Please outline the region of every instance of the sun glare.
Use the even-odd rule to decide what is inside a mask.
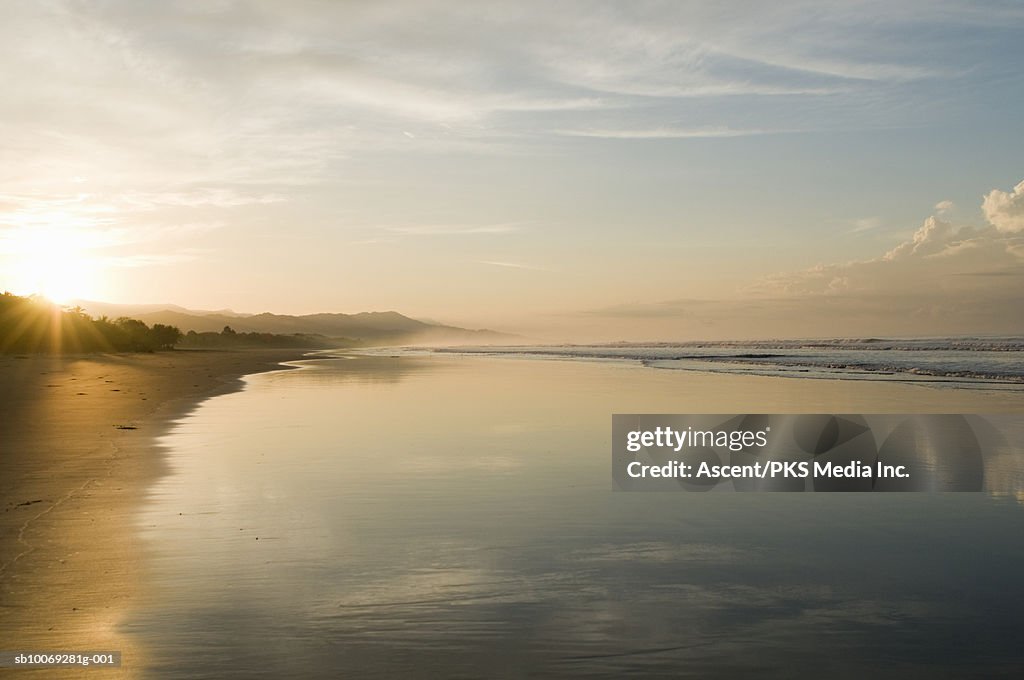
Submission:
[[[4,253],[8,259],[11,292],[27,295],[39,294],[61,305],[77,298],[89,298],[94,296],[99,276],[99,263],[90,254],[86,236],[81,231],[69,228],[32,226],[19,229],[8,233],[4,239]]]

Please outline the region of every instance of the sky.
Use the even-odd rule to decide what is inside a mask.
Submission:
[[[0,46],[0,288],[16,293],[123,303],[172,303],[192,308],[297,313],[397,310],[410,316],[552,339],[662,339],[1024,333],[1024,139],[1024,5],[1018,2],[885,1],[551,2],[416,2],[4,2]]]

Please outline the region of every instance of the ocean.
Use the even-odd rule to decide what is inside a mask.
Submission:
[[[755,348],[665,345],[327,353],[290,369],[248,377],[243,391],[208,399],[162,439],[170,472],[154,486],[134,523],[146,546],[149,595],[122,626],[146,651],[145,666],[153,676],[178,678],[271,677],[448,678],[595,677],[798,678],[1019,677],[1024,665],[1019,619],[1024,593],[1023,495],[1024,461],[1018,461],[1008,492],[947,494],[613,493],[609,469],[612,413],[778,412],[783,413],[1024,413],[1017,348],[781,346],[767,342]],[[917,357],[928,372],[902,370],[898,352]],[[659,370],[688,362],[714,364],[716,370]]]
[[[1024,338],[1014,336],[949,338],[792,340],[701,343],[622,343],[599,345],[558,345],[460,348],[443,348],[441,352],[518,356],[582,358],[633,361],[655,368],[827,379],[893,380],[909,382],[924,382],[961,388],[1003,389],[1019,390],[1024,383]]]

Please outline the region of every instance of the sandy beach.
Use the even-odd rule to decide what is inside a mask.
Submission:
[[[1019,598],[1021,508],[1013,499],[982,494],[625,493],[611,491],[611,414],[716,412],[861,413],[1024,413],[1024,394],[928,387],[891,382],[780,378],[644,368],[636,363],[426,354],[393,350],[305,362],[302,370],[253,375],[244,390],[207,401],[162,440],[170,473],[155,481],[135,517],[145,556],[143,595],[122,627],[142,649],[147,675],[160,678],[345,677],[404,678],[487,677],[725,677],[856,677],[880,666],[879,678],[939,676],[945,662],[990,678],[1021,662],[1011,602]],[[964,639],[947,653],[935,640]],[[977,554],[990,556],[979,580]],[[1006,482],[1017,479],[1019,466],[1010,464]]]
[[[207,397],[239,389],[241,376],[274,370],[284,361],[302,358],[300,350],[269,351],[176,351],[155,354],[1,358],[0,496],[0,649],[32,651],[122,651],[123,665],[117,672],[86,668],[60,670],[61,677],[139,677],[151,671],[245,673],[233,665],[244,656],[250,664],[293,663],[246,647],[247,641],[278,639],[278,631],[259,628],[258,621],[291,621],[279,603],[303,602],[303,593],[289,593],[289,574],[272,567],[331,549],[330,533],[302,542],[318,523],[280,526],[289,516],[252,489],[271,490],[269,498],[297,499],[287,507],[297,507],[319,484],[346,522],[368,513],[365,526],[382,528],[360,539],[361,550],[341,552],[376,559],[364,573],[394,569],[396,583],[408,576],[375,541],[402,531],[408,522],[403,503],[386,496],[390,487],[419,495],[430,508],[429,475],[452,469],[440,477],[473,488],[496,475],[512,475],[478,508],[470,496],[456,518],[447,514],[428,526],[464,543],[474,536],[474,517],[485,512],[524,517],[524,543],[555,551],[544,536],[560,527],[582,526],[601,535],[600,546],[621,540],[603,529],[633,498],[607,493],[603,438],[611,412],[909,412],[1024,413],[1024,395],[864,381],[807,380],[648,369],[627,364],[454,357],[365,357],[320,365],[299,374],[260,376],[244,394],[246,406],[234,412],[227,402],[203,427],[222,428],[221,437],[205,432],[200,442],[232,440],[232,448],[208,452],[219,463],[191,478],[185,469],[187,494],[168,486],[154,532],[170,526],[215,551],[162,542],[162,588],[137,523],[148,493],[171,478],[158,439]],[[182,629],[199,634],[206,659],[168,661],[168,649],[181,649]],[[245,595],[242,607],[220,589],[224,583],[267,584]],[[439,570],[458,592],[466,565],[458,562]],[[408,569],[445,562],[432,552],[433,537]],[[227,509],[218,504],[217,493],[236,483],[238,494]],[[521,550],[486,545],[482,554],[505,550],[505,561],[517,565]],[[378,450],[375,466],[352,465],[348,457]],[[423,594],[418,581],[408,586],[413,603],[432,597],[431,581]],[[521,502],[548,507],[535,527]],[[282,402],[272,390],[277,382],[301,386]],[[625,512],[618,521],[631,533],[647,523]],[[332,657],[308,663],[313,675],[341,663]],[[373,583],[354,582],[338,598],[372,591]],[[392,661],[367,652],[366,668],[391,668]],[[539,462],[555,466],[534,477],[517,473]],[[555,603],[577,590],[545,593],[538,601]],[[467,468],[465,450],[490,452]],[[665,498],[661,512],[671,517],[679,499]],[[530,455],[538,447],[559,449],[558,457]],[[311,569],[329,569],[337,559],[313,560]],[[260,527],[263,542],[249,541],[248,527]],[[786,503],[792,500],[734,499],[738,503]],[[206,583],[218,596],[188,594]],[[305,455],[318,463],[295,467],[293,458]],[[407,541],[422,540],[425,529],[413,527]],[[531,563],[511,570],[517,579],[534,568]],[[327,573],[323,582],[344,583],[343,575]],[[288,595],[256,606],[267,593]],[[327,628],[322,639],[335,639],[338,630]],[[279,427],[280,423],[306,423],[301,429]],[[453,491],[446,486],[438,498],[451,500]],[[601,524],[592,519],[617,507]],[[190,460],[208,459],[202,447]],[[178,572],[177,560],[196,569]],[[646,499],[636,506],[649,518]],[[395,428],[394,413],[402,413],[401,427]],[[483,621],[500,615],[484,610]],[[415,450],[414,458],[392,455]]]
[[[300,350],[262,350],[258,351],[180,351],[151,354],[75,356],[71,357],[9,356],[0,357],[0,469],[0,499],[0,648],[7,650],[123,651],[122,675],[133,676],[138,652],[117,630],[120,617],[138,598],[142,554],[131,517],[149,485],[164,469],[156,440],[168,427],[206,397],[240,388],[240,376],[279,368],[280,361],[301,358]],[[87,673],[96,678],[97,669],[69,670],[61,674]]]

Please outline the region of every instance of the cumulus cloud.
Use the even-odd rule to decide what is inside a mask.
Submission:
[[[935,216],[928,217],[909,238],[875,258],[841,263],[821,264],[808,269],[774,274],[742,289],[740,299],[697,300],[689,299],[619,305],[587,312],[591,315],[651,323],[651,336],[661,331],[657,323],[677,323],[682,332],[729,337],[803,336],[897,334],[1024,333],[1024,320],[1019,311],[1024,305],[1024,187],[1022,182],[1011,194],[996,190],[987,195],[982,209],[990,224],[959,226]]]
[[[954,202],[950,200],[944,200],[935,204],[934,208],[938,214],[944,214],[949,212],[953,210],[955,206]]]
[[[884,260],[894,260],[911,256],[923,256],[940,252],[949,245],[949,240],[954,231],[952,225],[933,216],[926,219],[922,226],[915,232],[911,240],[902,243],[884,255]]]
[[[827,296],[861,294],[909,294],[921,297],[941,296],[950,300],[967,291],[977,293],[980,285],[998,286],[997,277],[1024,275],[1024,181],[1009,193],[995,189],[985,196],[982,211],[990,224],[982,226],[957,226],[937,216],[928,217],[911,237],[879,257],[867,260],[833,264],[824,264],[802,271],[779,274],[760,281],[750,289],[754,294]],[[951,201],[942,201],[935,206],[940,213],[948,211],[953,205]]]
[[[969,289],[976,292],[978,288],[977,278],[995,275],[1024,275],[1024,237],[1010,236],[993,227],[957,227],[934,216],[926,219],[909,240],[899,244],[880,257],[861,261],[819,265],[806,270],[775,275],[761,281],[751,288],[751,292],[764,295],[813,296],[910,294],[927,297],[936,296],[952,299]]]
[[[982,209],[987,220],[1001,231],[1011,233],[1024,232],[1024,180],[1016,185],[1011,192],[1005,192],[995,188],[984,197]]]

